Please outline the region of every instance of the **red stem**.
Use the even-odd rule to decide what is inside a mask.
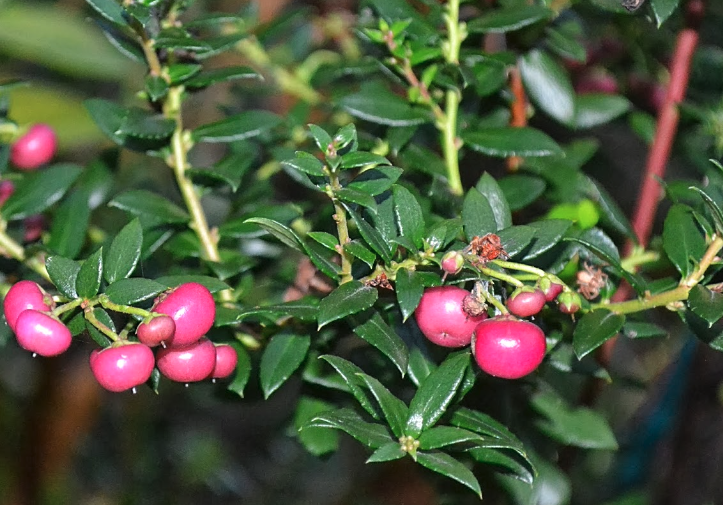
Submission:
[[[509,72],[510,90],[514,98],[510,106],[511,117],[510,120],[510,126],[515,127],[525,127],[527,124],[527,100],[520,72],[518,67],[514,65]],[[517,170],[521,164],[522,158],[515,156],[507,158],[507,167],[509,171],[513,172]]]

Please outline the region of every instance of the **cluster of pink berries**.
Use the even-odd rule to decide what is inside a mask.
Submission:
[[[166,377],[174,381],[186,383],[228,377],[236,368],[238,357],[232,346],[225,344],[214,344],[204,336],[212,327],[215,317],[215,303],[209,290],[199,283],[187,283],[159,296],[149,314],[138,326],[136,331],[139,342],[119,340],[107,348],[94,350],[90,357],[90,367],[98,382],[106,389],[115,392],[131,389],[148,381],[155,366]],[[57,356],[68,349],[72,339],[71,331],[51,312],[55,307],[54,301],[37,283],[25,280],[12,285],[4,300],[5,317],[20,346],[29,351],[44,356]],[[151,348],[161,345],[160,349],[154,354]]]

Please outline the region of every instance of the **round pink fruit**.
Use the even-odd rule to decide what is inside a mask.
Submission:
[[[238,362],[238,356],[236,350],[231,346],[227,344],[219,344],[215,346],[216,348],[216,359],[214,368],[211,377],[214,378],[225,378],[231,375],[234,371]]]
[[[129,343],[123,345],[113,346],[100,350],[95,350],[91,353],[90,366],[95,377],[102,387],[113,392],[122,392],[140,385],[148,381],[153,371],[155,359],[152,351],[145,345],[138,343]]]
[[[489,319],[479,324],[475,330],[475,337],[473,347],[473,353],[476,361],[481,369],[492,376],[508,379],[516,379],[527,375],[534,371],[543,360],[546,350],[546,340],[543,332],[539,327],[532,323],[520,320],[508,315]]]
[[[546,301],[549,302],[553,301],[564,289],[564,285],[559,282],[555,279],[547,275],[540,278],[537,284],[537,286],[541,289],[545,296]]]
[[[538,288],[532,288],[528,286],[524,286],[514,291],[507,301],[507,307],[512,314],[521,317],[529,317],[535,315],[541,311],[546,302],[545,294]]]
[[[464,265],[464,258],[462,254],[457,251],[450,251],[444,255],[441,261],[441,266],[442,270],[448,274],[455,274],[459,273],[462,269]]]
[[[154,347],[172,338],[175,332],[175,322],[169,315],[162,315],[153,318],[138,325],[136,332],[138,338],[140,342],[150,347]]]
[[[37,283],[27,280],[17,282],[13,285],[5,296],[3,304],[5,317],[11,329],[15,331],[17,318],[24,311],[30,309],[46,312],[50,311],[53,304],[52,298],[44,292]]]
[[[442,286],[426,289],[414,314],[416,322],[425,337],[434,343],[446,347],[462,347],[470,344],[475,326],[487,318],[486,314],[471,317],[464,309],[464,299],[471,294],[463,289],[453,286]]]
[[[22,348],[42,356],[56,356],[66,351],[70,346],[72,339],[71,333],[67,327],[57,319],[45,313],[33,309],[29,309],[22,312],[17,318],[15,330],[17,341]]]
[[[45,124],[38,124],[31,127],[27,132],[12,145],[10,157],[11,162],[19,169],[29,171],[34,170],[47,163],[53,158],[57,148],[57,138],[53,129],[49,126]]]
[[[158,351],[156,361],[159,371],[166,377],[174,381],[184,383],[200,381],[210,377],[216,364],[216,350],[214,344],[205,337],[187,346],[163,348]]]
[[[183,346],[191,344],[200,339],[212,327],[215,317],[215,302],[209,290],[204,286],[198,283],[186,283],[179,286],[161,298],[159,302],[153,307],[153,312],[165,314],[171,317],[175,324],[175,334],[166,343],[171,346]]]

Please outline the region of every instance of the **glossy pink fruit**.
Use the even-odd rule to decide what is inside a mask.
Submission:
[[[46,228],[46,218],[41,214],[40,214],[30,216],[23,220],[24,231],[23,240],[26,243],[35,241],[41,238],[43,232]]]
[[[508,379],[516,379],[527,375],[534,371],[543,360],[546,350],[546,342],[544,334],[539,327],[530,322],[519,320],[511,316],[501,316],[484,321],[476,327],[473,348],[473,353],[476,361],[481,369],[492,376]]]
[[[216,350],[214,344],[205,337],[190,345],[179,347],[170,347],[158,350],[156,362],[160,372],[171,380],[184,383],[200,381],[210,377],[216,364]]]
[[[66,351],[70,346],[72,339],[71,331],[61,322],[48,314],[31,309],[22,312],[17,319],[15,331],[18,343],[22,348],[42,356],[56,356]]]
[[[57,148],[57,138],[53,129],[49,126],[45,124],[38,124],[33,126],[19,139],[12,145],[10,159],[14,166],[22,170],[34,170],[47,163],[53,158]]]
[[[426,289],[414,314],[416,322],[424,335],[434,343],[446,347],[462,347],[468,345],[471,341],[473,331],[477,324],[487,318],[486,314],[472,317],[463,310],[463,301],[470,293],[463,289],[453,286],[441,286]]]
[[[153,312],[169,315],[175,322],[175,332],[173,337],[166,343],[171,346],[184,346],[195,342],[204,335],[212,327],[215,317],[215,302],[209,290],[201,284],[195,283],[186,283],[179,286],[162,298],[153,309]]]
[[[6,295],[3,304],[5,317],[11,329],[15,331],[17,319],[22,312],[29,309],[34,309],[43,312],[47,312],[51,310],[52,302],[52,298],[43,291],[37,283],[28,280],[24,280],[16,283],[12,286]]]
[[[15,190],[15,186],[13,182],[8,180],[4,180],[0,182],[0,207],[12,196]]]
[[[216,359],[214,368],[211,377],[214,378],[224,378],[230,376],[234,371],[238,362],[238,356],[236,350],[231,346],[227,344],[219,344],[215,346],[216,348]]]
[[[550,302],[556,299],[559,294],[564,290],[564,286],[553,278],[548,276],[544,276],[539,279],[537,286],[541,289],[545,296],[546,301]]]
[[[175,331],[175,322],[170,316],[162,315],[151,319],[150,321],[140,323],[135,331],[140,342],[150,347],[154,347],[172,338]]]
[[[113,346],[100,350],[95,350],[91,353],[90,362],[91,369],[97,381],[106,389],[113,392],[125,391],[145,383],[151,376],[155,361],[153,353],[148,346],[138,343],[130,343],[125,345]]]
[[[537,314],[544,306],[546,302],[545,294],[538,288],[533,288],[524,286],[514,291],[507,301],[507,307],[512,314],[521,317],[529,317]]]
[[[457,251],[450,251],[444,255],[441,261],[441,267],[443,271],[449,274],[455,274],[459,273],[462,269],[464,265],[464,256]]]

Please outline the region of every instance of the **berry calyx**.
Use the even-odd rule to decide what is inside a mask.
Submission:
[[[159,371],[166,377],[174,381],[185,383],[201,381],[212,375],[216,362],[216,350],[214,344],[205,337],[187,346],[163,348],[158,351],[156,361]]]
[[[17,341],[22,348],[42,356],[55,356],[64,352],[70,347],[72,336],[68,328],[59,320],[45,313],[33,309],[29,309],[22,312],[17,318],[15,330]]]
[[[238,356],[236,350],[231,346],[227,344],[218,344],[215,346],[216,350],[216,358],[215,365],[212,372],[211,377],[215,379],[218,378],[225,378],[231,375],[234,371],[238,362]]]
[[[57,138],[55,132],[49,125],[43,124],[36,124],[29,129],[27,133],[14,142],[11,148],[10,160],[14,166],[21,170],[29,171],[34,170],[47,163],[53,158],[57,148]]]
[[[174,320],[169,315],[162,315],[148,319],[148,318],[138,325],[136,332],[139,341],[149,347],[154,347],[165,342],[173,337],[176,328]]]
[[[153,353],[148,346],[140,343],[124,343],[99,350],[95,350],[91,353],[90,364],[92,372],[99,384],[108,391],[119,392],[131,389],[148,381],[153,371],[155,359]]]
[[[544,293],[546,301],[549,302],[553,301],[564,289],[564,285],[554,278],[548,275],[545,275],[539,279],[537,283],[537,287]]]
[[[517,319],[508,315],[485,320],[476,327],[473,348],[473,353],[476,361],[481,369],[492,376],[508,379],[515,379],[523,377],[531,373],[539,366],[543,359],[546,351],[546,341],[543,331],[533,323]]]
[[[520,317],[529,317],[535,315],[541,311],[547,301],[545,295],[540,289],[527,286],[522,286],[514,291],[507,301],[506,305],[509,311],[513,314]]]
[[[464,256],[457,251],[448,251],[442,258],[441,263],[441,267],[444,272],[448,274],[455,274],[459,273],[462,269],[464,265]]]
[[[4,299],[3,305],[5,317],[11,329],[15,332],[16,326],[16,322],[20,314],[25,310],[32,309],[44,312],[49,312],[54,304],[51,297],[45,293],[37,283],[27,280],[16,282],[9,290]]]
[[[470,294],[466,290],[453,286],[441,286],[427,289],[424,293],[417,308],[414,313],[416,321],[420,329],[427,339],[438,345],[446,347],[462,347],[468,345],[471,341],[473,331],[477,324],[486,319],[487,315],[483,313],[479,315],[470,315],[464,309],[464,300]]]
[[[558,307],[561,312],[567,314],[573,314],[580,310],[582,302],[582,300],[579,294],[575,292],[571,291],[565,291],[559,295],[558,300]]]
[[[166,343],[170,346],[183,346],[191,344],[199,340],[213,325],[215,318],[215,302],[209,290],[204,286],[198,283],[186,283],[180,285],[169,293],[162,296],[158,303],[153,307],[153,312],[167,315],[171,317],[175,324],[175,333]]]

